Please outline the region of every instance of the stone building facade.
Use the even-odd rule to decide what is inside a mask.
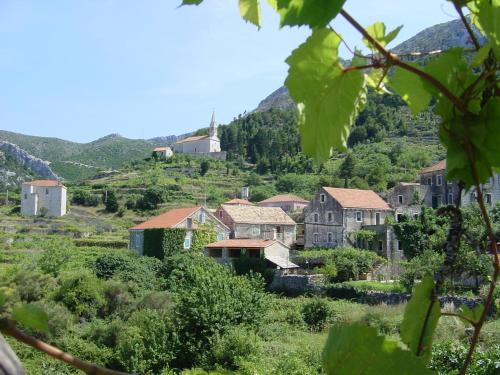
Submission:
[[[236,239],[259,239],[278,240],[289,246],[295,245],[296,239],[296,224],[281,208],[271,207],[263,207],[244,205],[227,205],[223,204],[217,210],[215,215],[219,219],[231,229],[231,238]]]
[[[342,246],[349,246],[368,247],[389,258],[393,258],[392,251],[393,236],[390,226],[386,224],[386,218],[392,215],[393,211],[390,207],[381,197],[371,190],[347,189],[327,187],[322,187],[304,211],[305,235],[304,248],[318,247],[331,248]],[[362,229],[373,231],[376,235],[371,244],[365,244],[361,245],[357,243],[356,232]]]
[[[421,185],[420,183],[400,182],[387,192],[387,201],[388,203],[394,211],[394,216],[398,222],[403,214],[410,217],[415,217],[419,215],[421,211],[421,207],[424,199],[427,195],[428,187],[427,185]]]
[[[302,211],[310,202],[293,194],[283,194],[281,195],[277,195],[264,200],[259,202],[258,205],[262,207],[278,207],[282,209],[286,212],[289,213],[293,212]]]
[[[60,217],[66,214],[67,208],[67,188],[57,180],[36,180],[22,185],[21,198],[21,214],[28,216],[36,216],[44,213],[50,216]]]

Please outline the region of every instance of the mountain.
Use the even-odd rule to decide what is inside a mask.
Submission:
[[[426,28],[409,39],[401,43],[392,49],[392,52],[399,54],[405,54],[411,52],[427,52],[448,49],[454,47],[458,47],[469,48],[473,47],[472,43],[465,27],[459,19],[439,24]],[[271,108],[284,109],[289,109],[294,108],[294,104],[289,95],[287,88],[283,86],[278,89],[262,100],[254,111],[265,111]],[[479,42],[484,44],[484,38],[476,31]]]

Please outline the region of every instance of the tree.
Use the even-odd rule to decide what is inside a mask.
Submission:
[[[106,191],[103,198],[104,200],[105,208],[107,212],[114,213],[118,211],[119,207],[118,198],[117,200],[116,192],[113,190],[106,190]]]
[[[346,157],[340,166],[339,171],[339,176],[344,179],[344,187],[348,189],[348,182],[353,176],[355,165],[355,161],[354,157],[352,153],[348,153]]]
[[[210,168],[210,162],[207,160],[203,160],[200,164],[200,175],[203,176],[207,173]]]

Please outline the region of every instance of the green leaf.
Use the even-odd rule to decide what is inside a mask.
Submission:
[[[346,375],[377,374],[386,375],[390,374],[407,375],[426,375],[435,373],[427,369],[423,361],[409,352],[400,348],[397,343],[377,334],[376,328],[354,324],[346,326],[336,326],[331,329],[323,353],[323,364],[327,375]]]
[[[395,39],[399,33],[403,26],[402,25],[396,28],[387,34],[386,33],[386,27],[384,23],[380,22],[376,22],[366,28],[366,30],[370,36],[371,36],[376,40],[383,46],[385,46]],[[374,49],[374,48],[371,44],[367,39],[363,38],[363,43],[368,47]]]
[[[202,3],[204,1],[202,0],[183,0],[181,5],[198,5]]]
[[[430,101],[432,96],[427,87],[420,77],[413,73],[399,67],[394,67],[394,73],[390,80],[390,86],[403,98],[410,108],[414,116],[427,107]],[[408,64],[414,66],[415,68],[419,68],[418,64],[408,62]]]
[[[364,104],[366,93],[365,79],[362,71],[343,72],[342,67],[339,62],[338,49],[340,38],[333,32],[327,29],[315,29],[310,37],[292,53],[286,61],[290,67],[288,76],[285,83],[293,100],[297,103],[299,111],[299,122],[303,152],[320,160],[329,157],[332,146],[345,151],[350,129],[359,110]]]
[[[430,277],[425,277],[422,282],[414,287],[412,296],[405,310],[403,321],[400,328],[400,332],[402,340],[409,348],[413,354],[421,356],[427,360],[430,358],[433,337],[440,315],[440,307],[439,302],[432,303],[432,295],[434,287],[434,280]]]
[[[497,59],[500,59],[500,0],[476,0],[470,2],[467,4],[473,16],[473,21],[478,28],[484,35],[489,42]]]
[[[244,20],[253,24],[260,28],[261,22],[261,14],[259,0],[239,0],[240,13]]]
[[[387,74],[385,74],[384,70],[380,69],[373,69],[365,76],[367,85],[375,89],[378,93],[382,93],[391,94],[391,92],[387,89],[386,84],[388,81]]]
[[[280,26],[296,26],[307,25],[312,28],[319,27],[325,27],[341,10],[346,0],[277,0],[277,9],[280,15]]]
[[[0,308],[5,304],[6,298],[5,294],[1,291],[0,292]]]
[[[478,305],[477,305],[472,309],[465,305],[460,306],[459,311],[459,318],[463,318],[462,319],[466,324],[470,324],[471,321],[475,323],[479,322],[484,310],[484,305],[480,304]]]
[[[489,52],[491,48],[491,44],[487,43],[485,45],[478,50],[475,54],[472,62],[472,66],[475,67],[479,67],[484,61],[488,55]]]
[[[12,319],[26,327],[38,330],[44,332],[48,331],[48,317],[45,311],[34,305],[28,304],[16,307],[12,310]]]

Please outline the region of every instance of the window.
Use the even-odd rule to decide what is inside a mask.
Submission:
[[[402,250],[402,246],[401,241],[398,240],[397,243],[397,250],[400,251]]]
[[[404,214],[403,216],[403,213],[398,213],[397,212],[396,217],[397,222],[401,222],[403,218]]]
[[[486,196],[486,203],[491,205],[492,203],[492,197],[491,193],[487,193]]]
[[[428,177],[430,178],[427,178],[427,185],[430,185],[428,186],[432,185],[432,178]]]
[[[222,249],[209,249],[209,257],[218,258],[222,258]]]
[[[205,212],[201,211],[199,214],[199,217],[198,218],[200,223],[203,224],[205,223],[206,219],[206,217]]]
[[[223,212],[221,209],[219,212],[219,218],[221,218],[222,220],[223,216]]]
[[[398,195],[398,202],[399,204],[403,204],[403,195]]]
[[[326,198],[325,194],[320,194],[320,202],[323,203],[326,201]]]
[[[224,240],[225,236],[224,233],[218,233],[217,236],[217,240],[220,241]]]
[[[383,241],[379,240],[378,243],[378,250],[381,251],[383,250]]]
[[[47,187],[46,191],[46,195],[50,194],[49,193],[49,189]]]
[[[242,251],[241,249],[228,249],[229,258],[240,258]]]
[[[27,199],[28,197],[26,193],[24,195],[24,199]]]
[[[256,226],[252,228],[253,235],[255,236],[259,236],[260,234],[260,227],[258,226]]]
[[[361,211],[357,211],[355,212],[356,222],[362,222],[363,218],[362,216],[362,212]]]
[[[328,212],[327,215],[327,221],[329,222],[333,222],[333,212]]]
[[[319,233],[314,233],[313,236],[313,243],[319,243]]]
[[[190,249],[191,245],[191,240],[190,238],[186,238],[184,241],[184,249]]]
[[[192,222],[192,218],[187,218],[187,228],[192,228],[192,224],[193,224]]]
[[[327,241],[328,243],[332,243],[333,241],[333,234],[332,232],[328,232],[327,235]]]
[[[418,212],[417,214],[416,212],[413,216],[415,220],[417,220],[419,216]]]
[[[376,212],[375,215],[375,221],[376,225],[380,225],[381,217],[379,212]]]
[[[276,233],[278,234],[282,233],[282,227],[280,226],[276,226]]]
[[[442,184],[442,175],[437,175],[436,178],[436,184],[437,186],[441,186]]]
[[[452,193],[448,193],[447,203],[449,204],[453,204],[453,195]]]
[[[318,223],[319,221],[319,214],[316,213],[313,215],[313,219],[314,223]]]

